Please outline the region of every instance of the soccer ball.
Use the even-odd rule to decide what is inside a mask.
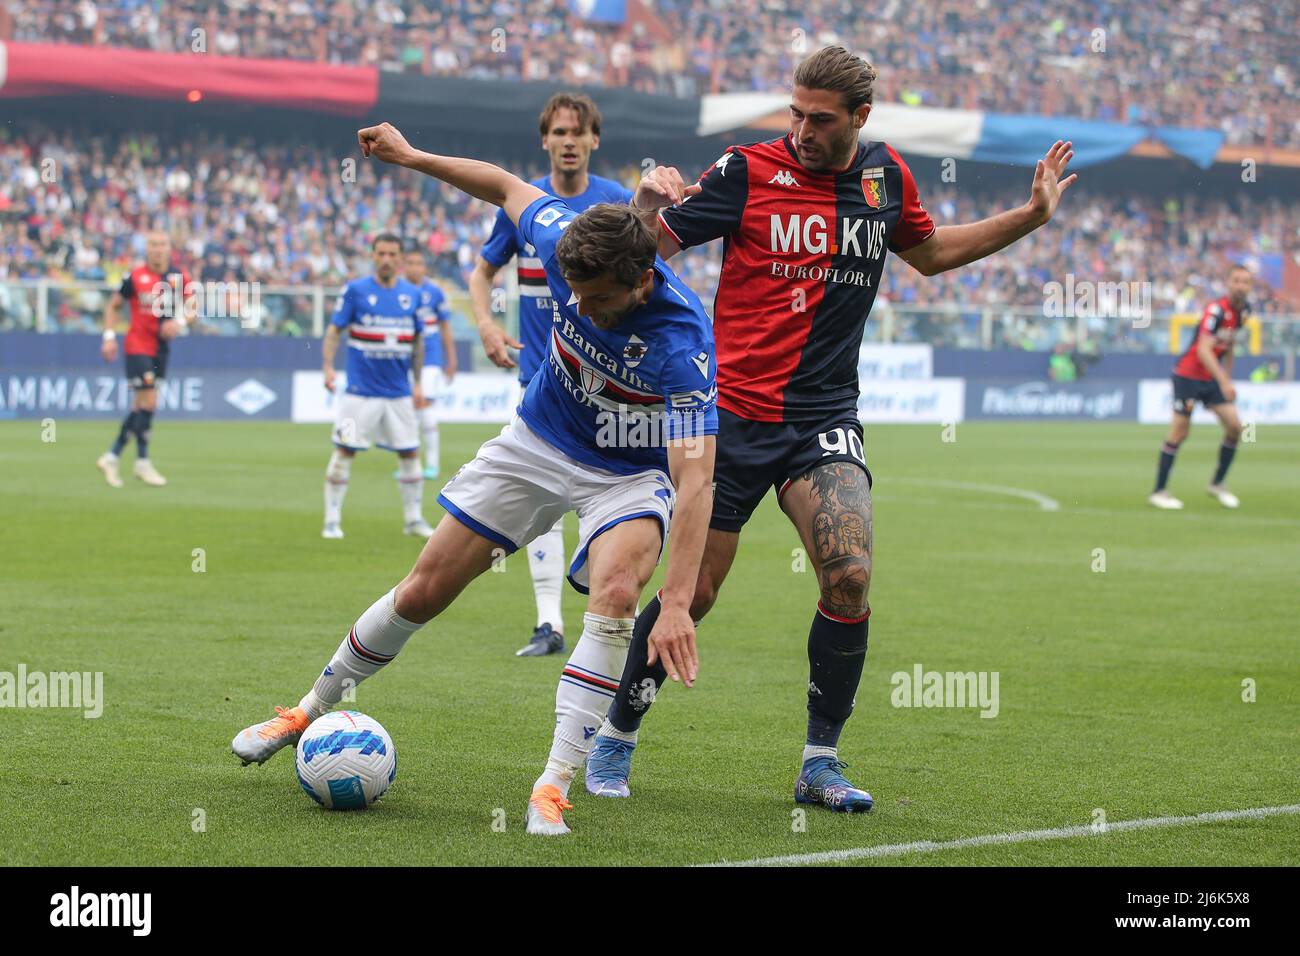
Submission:
[[[296,756],[297,775],[303,791],[324,808],[338,810],[365,809],[385,793],[395,777],[397,767],[395,747],[389,735],[376,720],[358,712],[343,710],[329,713],[312,722],[298,742]]]

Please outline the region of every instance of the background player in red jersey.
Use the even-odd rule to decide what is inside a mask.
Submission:
[[[711,608],[734,559],[741,529],[770,487],[793,524],[816,569],[821,593],[808,638],[808,730],[794,800],[844,811],[869,811],[873,798],[844,779],[836,746],[852,709],[867,650],[872,539],[871,484],[857,411],[859,346],[889,248],[927,277],[989,256],[1048,222],[1075,175],[1061,178],[1073,154],[1069,142],[1057,142],[1037,164],[1026,204],[977,223],[936,228],[921,203],[907,164],[887,144],[859,140],[872,105],[875,69],[842,47],[832,45],[803,60],[793,77],[790,135],[769,142],[731,148],[690,188],[673,168],[659,167],[643,180],[632,202],[659,231],[659,252],[665,260],[684,247],[726,237],[715,311],[719,428],[714,509],[691,612],[697,621]],[[587,763],[587,788],[598,795],[625,796],[637,728],[665,674],[691,685],[698,666],[693,640],[649,639],[660,604],[653,599],[639,616],[621,685]]]
[[[1240,500],[1223,486],[1241,435],[1241,424],[1235,404],[1235,390],[1231,378],[1236,337],[1241,332],[1248,309],[1247,299],[1253,284],[1253,276],[1244,266],[1234,265],[1227,276],[1228,295],[1207,303],[1193,339],[1173,369],[1173,414],[1169,433],[1161,449],[1155,488],[1147,501],[1155,507],[1167,510],[1180,510],[1185,504],[1167,491],[1166,487],[1177,451],[1189,433],[1192,415],[1196,402],[1200,401],[1218,418],[1223,428],[1218,464],[1207,492],[1226,508],[1237,508]]]
[[[129,325],[124,347],[127,379],[132,392],[132,407],[123,421],[113,446],[95,462],[111,487],[122,487],[118,458],[133,434],[137,442],[137,458],[134,468],[134,475],[147,485],[162,486],[167,481],[154,467],[149,457],[149,442],[153,416],[157,405],[157,386],[165,378],[170,342],[185,324],[184,311],[193,309],[194,301],[185,291],[191,281],[188,272],[171,265],[171,241],[165,232],[155,231],[146,236],[146,262],[125,276],[119,289],[110,296],[105,310],[102,355],[106,362],[115,362],[118,352],[116,337],[117,308],[123,303],[128,303]]]

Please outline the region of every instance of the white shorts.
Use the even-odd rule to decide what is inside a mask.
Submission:
[[[536,435],[517,415],[499,436],[486,442],[473,460],[462,467],[438,495],[438,502],[463,524],[512,553],[541,534],[548,532],[567,511],[575,511],[579,519],[579,544],[571,562],[568,577],[572,587],[584,594],[589,592],[588,549],[595,538],[621,522],[640,517],[654,517],[660,524],[660,554],[670,528],[675,492],[665,473],[653,469],[626,476],[590,467],[571,458]]]
[[[346,393],[341,397],[332,437],[335,445],[355,451],[365,451],[373,445],[391,451],[413,451],[419,448],[419,427],[413,400],[410,396],[395,398],[370,397]]]

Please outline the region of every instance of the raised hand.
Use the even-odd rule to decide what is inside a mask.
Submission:
[[[1068,141],[1057,141],[1048,151],[1044,158],[1037,162],[1031,190],[1030,208],[1039,220],[1044,223],[1050,219],[1056,210],[1061,195],[1077,178],[1077,174],[1072,174],[1065,178],[1061,178],[1073,156],[1072,143]]]

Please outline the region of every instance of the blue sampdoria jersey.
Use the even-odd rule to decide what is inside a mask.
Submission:
[[[346,369],[348,393],[368,397],[398,398],[412,394],[409,376],[414,340],[423,331],[420,314],[420,290],[400,277],[392,288],[385,288],[372,276],[350,281],[343,287],[331,322],[345,331],[348,348]]]
[[[545,273],[553,301],[546,345],[547,363],[531,380],[517,410],[525,422],[539,436],[575,460],[617,474],[630,474],[655,467],[667,473],[666,440],[717,434],[716,369],[712,328],[700,301],[662,260],[656,257],[654,291],[644,304],[634,309],[613,330],[602,330],[575,311],[576,298],[563,278],[555,253],[556,244],[577,213],[560,198],[541,197],[524,210],[519,222],[519,233],[534,248]]]
[[[526,385],[546,358],[547,336],[551,324],[552,306],[545,270],[532,245],[528,243],[502,209],[497,216],[492,233],[481,252],[482,258],[496,267],[504,266],[515,254],[520,256],[517,264],[519,293],[520,341],[524,346],[519,359],[520,381]],[[589,188],[580,195],[562,199],[569,209],[579,212],[600,203],[628,204],[633,194],[616,181],[589,174]],[[556,195],[548,175],[535,180],[531,183],[552,196]]]
[[[419,311],[425,337],[425,366],[440,367],[446,365],[439,323],[450,322],[451,312],[445,295],[439,286],[427,279],[417,286],[420,292],[420,306]]]

